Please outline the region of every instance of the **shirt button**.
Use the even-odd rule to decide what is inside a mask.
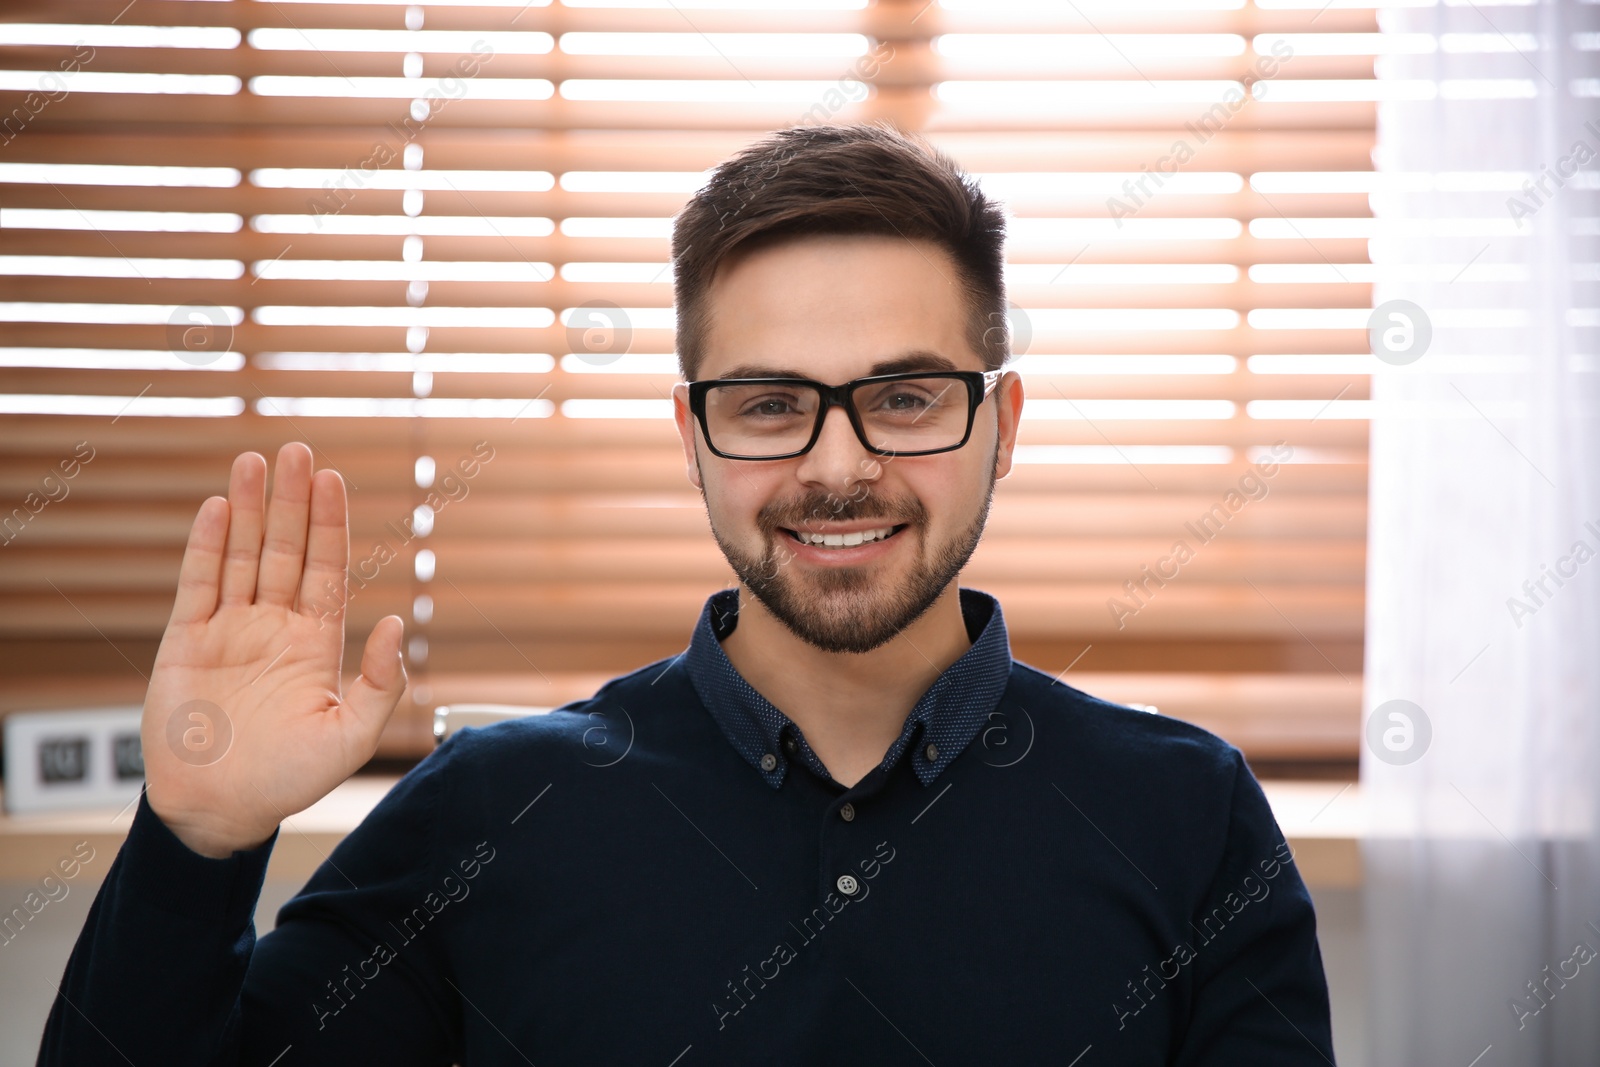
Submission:
[[[849,874],[839,876],[836,882],[836,885],[839,891],[846,896],[853,896],[858,892],[860,887],[857,879]]]
[[[842,819],[847,822],[853,821],[856,813],[852,803],[846,802],[839,810],[839,814]]]
[[[760,761],[760,766],[763,771],[770,772],[776,768],[777,764],[777,759],[775,755],[771,753],[766,753],[761,756]]]
[[[797,751],[797,743],[793,737],[787,737],[783,743],[786,751],[792,754]]]
[[[929,743],[924,750],[924,756],[927,762],[932,763],[937,762],[939,754],[939,750],[935,744]]]

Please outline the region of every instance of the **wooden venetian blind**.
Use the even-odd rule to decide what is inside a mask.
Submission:
[[[999,487],[987,537],[963,580],[1002,599],[1018,656],[1093,691],[1202,722],[1261,759],[1351,760],[1358,732],[1364,529],[1373,59],[1384,47],[1372,8],[1305,1],[1146,0],[1069,4],[998,0],[437,4],[83,0],[10,3],[0,23],[0,612],[5,709],[138,700],[169,608],[186,529],[201,498],[224,490],[231,455],[300,438],[350,482],[353,520],[350,666],[371,624],[390,611],[408,619],[411,690],[383,743],[391,757],[425,753],[429,708],[473,699],[550,705],[590,694],[603,679],[682,649],[705,595],[732,582],[683,470],[667,398],[676,375],[668,246],[671,218],[716,163],[767,130],[800,122],[886,119],[931,138],[1007,201],[1013,217],[1007,274],[1027,398],[1016,471]]]

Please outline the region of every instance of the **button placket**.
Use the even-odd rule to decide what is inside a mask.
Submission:
[[[869,898],[872,890],[870,862],[873,840],[868,835],[876,833],[872,816],[877,810],[874,806],[891,786],[888,778],[880,765],[848,789],[836,786],[830,793],[830,800],[816,813],[821,817],[818,836],[818,867],[815,872],[817,888],[822,902],[837,910],[847,902],[859,902]],[[907,773],[905,760],[901,760],[899,773]]]
[[[855,795],[851,791],[835,794],[829,805],[821,813],[818,883],[825,903],[831,897],[834,909],[842,906],[841,902],[864,899],[868,889],[855,869],[860,833],[852,826],[859,814],[855,801],[846,798]]]

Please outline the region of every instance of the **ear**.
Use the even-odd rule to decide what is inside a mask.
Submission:
[[[1005,478],[1010,470],[1024,399],[1024,392],[1020,374],[1015,371],[1007,371],[996,384],[998,419],[998,446],[996,456],[995,478]]]
[[[684,452],[686,465],[686,475],[690,483],[698,489],[703,489],[695,444],[696,424],[688,405],[688,387],[686,383],[680,382],[674,385],[672,393],[673,414]]]

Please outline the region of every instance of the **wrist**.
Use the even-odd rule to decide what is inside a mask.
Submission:
[[[218,825],[214,820],[192,819],[164,812],[149,796],[147,791],[146,798],[151,810],[169,831],[191,851],[210,859],[229,859],[235,852],[254,850],[269,841],[277,830],[276,826],[250,829]]]

